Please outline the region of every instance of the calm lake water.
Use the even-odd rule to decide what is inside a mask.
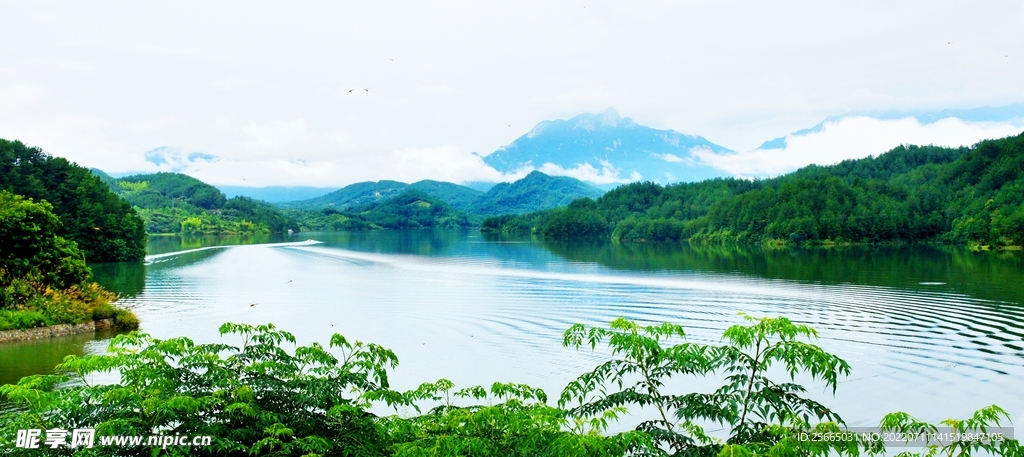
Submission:
[[[850,426],[875,425],[884,413],[901,410],[931,421],[968,414],[993,402],[1010,411],[1016,424],[1024,421],[1024,257],[1019,253],[974,253],[962,250],[921,247],[889,247],[774,250],[684,246],[676,244],[546,243],[528,239],[490,237],[475,231],[374,231],[370,232],[302,234],[290,237],[178,239],[153,238],[146,263],[94,265],[97,281],[125,296],[121,302],[138,313],[144,331],[161,338],[185,335],[199,342],[219,342],[217,328],[222,322],[268,323],[295,333],[300,343],[327,342],[333,332],[394,349],[401,361],[392,381],[399,390],[444,377],[462,387],[499,381],[521,382],[544,388],[553,398],[568,381],[603,361],[607,354],[561,348],[561,333],[576,321],[597,326],[621,316],[647,323],[670,321],[684,325],[691,341],[714,343],[726,327],[741,322],[740,311],[757,316],[784,316],[819,329],[820,345],[851,363],[854,373],[841,382],[834,398],[817,383],[806,382],[812,396],[839,412]],[[102,334],[99,339],[82,336],[0,347],[0,383],[10,382],[25,374],[47,372],[66,355],[99,352],[107,345]],[[715,380],[694,380],[679,388],[711,389]]]

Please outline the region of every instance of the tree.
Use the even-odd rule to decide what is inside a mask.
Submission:
[[[25,291],[17,292],[30,282],[36,288],[66,289],[84,282],[91,276],[83,255],[74,242],[69,241],[58,235],[61,230],[60,220],[52,212],[52,206],[45,202],[37,202],[0,190],[0,243],[4,248],[0,252],[0,285],[3,289],[3,295],[0,299],[0,308],[7,308],[26,300]]]
[[[22,329],[66,323],[79,323],[91,320],[113,318],[118,327],[129,329],[137,328],[138,320],[129,310],[115,308],[111,303],[116,297],[97,284],[88,282],[92,274],[75,242],[67,240],[59,235],[61,223],[47,202],[36,202],[4,191],[0,191],[0,263],[0,330]]]
[[[144,222],[126,201],[110,191],[107,185],[88,170],[61,158],[52,157],[38,148],[28,147],[18,141],[13,142],[0,139],[0,189],[50,204],[53,212],[62,222],[59,235],[76,243],[89,262],[134,261],[141,260],[145,255],[146,235]]]
[[[685,338],[683,327],[669,323],[645,326],[623,319],[614,320],[608,328],[575,325],[565,332],[563,344],[577,349],[586,344],[593,348],[606,341],[614,358],[568,384],[558,404],[578,403],[568,412],[578,418],[598,417],[629,405],[654,408],[657,418],[640,423],[636,429],[650,435],[657,447],[647,451],[659,454],[671,449],[671,455],[714,456],[727,449],[767,453],[774,448],[783,449],[802,445],[791,440],[794,433],[812,429],[811,418],[824,422],[818,426],[833,427],[843,422],[839,416],[822,405],[802,396],[805,388],[794,383],[779,383],[769,378],[765,373],[773,364],[781,364],[792,378],[805,371],[835,389],[838,376],[850,374],[849,364],[817,347],[797,339],[816,337],[814,330],[782,318],[754,318],[743,315],[750,325],[733,325],[722,335],[727,344],[719,346],[682,342],[670,345],[665,344]],[[713,392],[676,394],[663,391],[667,381],[678,376],[705,376],[717,372],[725,374],[726,384]],[[724,444],[708,436],[699,424],[702,420],[731,427],[728,438]],[[832,450],[842,453],[858,450],[858,442],[828,443]]]

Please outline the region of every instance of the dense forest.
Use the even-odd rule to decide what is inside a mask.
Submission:
[[[146,235],[145,224],[129,203],[112,192],[106,184],[88,170],[62,158],[49,156],[39,148],[27,146],[20,142],[0,139],[0,189],[41,202],[47,202],[55,215],[59,218],[58,235],[77,244],[78,248],[89,262],[129,261],[142,259],[145,254]]]
[[[197,179],[178,173],[160,173],[128,176],[116,179],[97,171],[93,171],[99,176],[115,191],[135,207],[146,223],[146,230],[150,233],[219,234],[256,233],[276,233],[299,229],[298,224],[271,204],[240,196],[229,199],[218,189]]]
[[[287,214],[297,220],[303,230],[317,231],[340,230],[389,229],[418,228],[464,228],[473,225],[468,214],[456,210],[443,201],[432,197],[419,190],[407,190],[388,199],[377,200],[345,210],[339,210],[329,207],[319,211],[311,210],[288,210]]]
[[[53,211],[53,206],[45,201],[35,201],[0,189],[0,242],[3,248],[0,252],[0,330],[22,329],[67,323],[79,323],[97,319],[114,318],[117,324],[124,328],[137,328],[138,321],[131,312],[113,307],[114,296],[91,281],[92,272],[86,264],[86,257],[75,242],[63,237],[63,223]]]
[[[366,182],[353,184],[318,198],[285,204],[285,213],[299,222],[301,230],[346,230],[416,228],[445,228],[478,226],[485,216],[506,212],[524,213],[566,204],[580,197],[596,197],[602,194],[601,190],[575,179],[566,177],[552,177],[539,172],[533,172],[518,181],[495,185],[486,193],[451,183],[425,180],[410,184],[393,181]]]
[[[760,180],[720,179],[663,186],[648,182],[623,185],[596,199],[577,199],[567,206],[519,216],[508,215],[485,219],[483,230],[511,232],[531,231],[553,239],[608,238],[621,241],[644,240],[688,240],[692,242],[787,243],[818,243],[939,242],[985,246],[1024,246],[1024,134],[1014,137],[983,141],[971,147],[901,146],[879,156],[846,161],[830,166],[812,165],[778,178]]]
[[[578,198],[597,198],[603,194],[602,190],[574,178],[561,176],[557,177],[547,175],[538,171],[533,171],[523,178],[511,183],[498,183],[470,207],[469,211],[475,214],[486,215],[514,214],[527,213],[565,205]]]
[[[320,210],[329,209],[344,212],[351,212],[374,202],[384,201],[408,191],[419,191],[448,205],[453,209],[467,214],[487,216],[509,213],[525,213],[565,205],[577,198],[586,197],[596,198],[602,194],[602,190],[571,177],[552,177],[540,172],[535,171],[512,183],[500,183],[485,192],[452,183],[429,180],[424,180],[409,184],[386,180],[356,183],[322,196],[304,201],[286,203],[280,206],[292,209]]]

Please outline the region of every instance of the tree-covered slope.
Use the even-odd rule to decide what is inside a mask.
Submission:
[[[204,209],[221,209],[227,200],[224,194],[215,187],[192,177],[178,173],[161,172],[152,174],[144,174],[127,176],[115,180],[116,186],[115,190],[122,194],[132,205],[146,209],[152,209],[168,207],[184,204]]]
[[[59,157],[50,156],[38,148],[27,146],[20,142],[0,139],[0,189],[38,201],[47,201],[52,207],[52,211],[60,220],[59,236],[75,242],[89,262],[129,261],[142,259],[145,254],[146,235],[144,222],[126,201],[114,193],[96,176],[86,169]]]
[[[603,194],[603,191],[581,181],[570,177],[553,177],[535,170],[523,178],[512,183],[501,183],[493,187],[485,194],[479,198],[469,207],[469,211],[475,214],[492,215],[511,213],[515,214],[531,212],[554,207],[566,205],[573,200],[586,197],[596,198]]]
[[[389,198],[397,195],[407,188],[408,184],[396,181],[382,180],[378,182],[369,181],[351,184],[338,190],[316,198],[282,204],[283,207],[297,209],[313,209],[318,210],[326,208],[332,208],[338,211],[343,211],[358,206],[373,202],[383,198]]]
[[[298,221],[302,230],[320,231],[341,230],[390,229],[421,228],[457,228],[472,226],[469,215],[453,208],[445,202],[430,196],[420,190],[409,189],[391,198],[379,200],[342,211],[332,208],[327,208],[320,210],[284,210]]]
[[[470,211],[475,203],[485,193],[480,191],[464,186],[446,182],[430,180],[422,180],[410,185],[408,189],[418,190],[434,198],[444,202],[456,209],[460,211]]]
[[[440,228],[469,227],[470,223],[467,215],[454,209],[448,204],[421,191],[413,189],[408,190],[393,198],[387,200],[375,202],[356,208],[356,213],[368,220],[384,228],[394,229],[403,228]]]
[[[483,192],[453,183],[430,180],[424,180],[409,184],[396,181],[382,180],[377,182],[363,182],[352,184],[336,191],[315,198],[294,202],[286,203],[280,206],[297,209],[317,209],[331,208],[340,211],[346,211],[359,206],[389,199],[409,190],[420,190],[431,197],[442,201],[457,209],[465,211],[481,196]]]
[[[1014,137],[981,142],[970,148],[901,146],[879,156],[847,161],[831,166],[810,166],[778,178],[756,181],[721,179],[665,186],[649,183],[635,183],[614,189],[596,200],[578,200],[570,206],[520,217],[496,218],[485,222],[486,229],[512,231],[528,228],[551,237],[609,236],[621,240],[668,240],[762,242],[909,242],[935,241],[989,245],[1024,245],[1024,134]]]
[[[299,225],[271,204],[240,196],[229,199],[216,187],[186,175],[178,173],[156,173],[135,175],[114,179],[112,187],[135,207],[145,220],[147,232],[155,233],[223,234],[230,233],[284,232],[290,229],[297,230]]]
[[[445,203],[456,210],[477,215],[493,215],[507,213],[524,213],[567,204],[572,200],[583,197],[598,197],[604,191],[571,177],[552,177],[536,171],[515,182],[495,185],[486,193],[461,185],[441,181],[425,180],[410,184],[394,181],[364,182],[352,184],[329,194],[303,201],[286,203],[280,206],[291,209],[320,211],[332,209],[338,212],[352,212],[355,208],[372,203],[386,201],[410,190],[416,190]]]

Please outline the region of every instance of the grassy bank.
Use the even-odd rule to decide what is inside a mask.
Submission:
[[[62,324],[78,324],[94,320],[113,319],[116,327],[122,330],[133,330],[138,328],[139,320],[130,310],[114,305],[116,296],[95,283],[77,285],[61,290],[51,289],[44,286],[19,281],[12,287],[25,298],[17,305],[0,310],[0,331],[9,330],[20,330]]]

